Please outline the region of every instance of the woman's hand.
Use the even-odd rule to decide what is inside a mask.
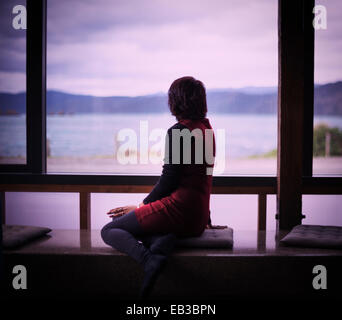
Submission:
[[[135,205],[130,205],[126,206],[119,207],[112,209],[106,214],[108,214],[110,218],[117,217],[119,217],[132,211],[133,210],[134,210],[138,207]]]

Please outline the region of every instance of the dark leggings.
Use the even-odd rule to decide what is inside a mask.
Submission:
[[[172,234],[162,235],[150,235],[146,234],[140,225],[133,210],[130,212],[120,217],[113,218],[113,221],[107,224],[102,228],[101,233],[102,238],[105,243],[120,251],[129,255],[139,263],[145,265],[146,261],[150,258],[151,254],[157,254],[168,255],[172,250],[176,241],[176,236]]]

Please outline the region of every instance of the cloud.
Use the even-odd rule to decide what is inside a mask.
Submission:
[[[0,1],[0,63],[0,71],[6,72],[12,72],[16,73],[21,72],[25,72],[26,68],[26,30],[15,30],[12,26],[12,21],[15,16],[12,12],[14,6],[19,5],[26,5],[26,1],[16,0],[8,0],[4,1]],[[3,87],[3,82],[6,87],[8,85],[4,83],[9,79],[3,79],[1,76],[0,81],[0,89],[4,88]]]
[[[153,0],[155,1],[139,1],[132,5],[132,1],[123,1],[115,2],[115,8],[104,1],[112,10],[103,10],[103,6],[82,5],[78,2],[73,2],[73,11],[78,13],[72,18],[67,16],[64,21],[68,21],[60,30],[58,26],[60,7],[51,8],[54,18],[49,20],[52,27],[49,32],[48,62],[49,88],[60,89],[68,78],[73,84],[67,88],[78,92],[105,95],[119,94],[130,95],[144,94],[167,90],[170,84],[175,78],[185,75],[192,75],[201,79],[209,87],[236,87],[250,84],[259,85],[276,85],[277,77],[277,41],[276,18],[277,10],[275,2],[259,1],[258,5],[251,1],[194,1],[175,2]],[[265,7],[274,13],[265,17]]]
[[[192,75],[202,80],[208,88],[240,87],[245,86],[271,86],[277,84],[277,44],[277,0],[200,0],[174,1],[168,0],[48,0],[48,88],[70,92],[100,95],[137,95],[165,91],[175,78],[185,75]],[[333,11],[328,19],[328,32],[317,35],[319,42],[325,44],[316,53],[318,75],[326,82],[339,77],[340,63],[339,53],[342,45],[340,36],[341,24],[338,13],[328,7],[328,12]],[[13,41],[13,37],[1,32],[0,37],[0,44],[12,41],[0,59],[0,70],[7,72],[25,72],[25,54],[22,48],[24,39]],[[329,0],[330,7],[342,8],[339,0]]]
[[[342,47],[342,21],[341,17],[342,9],[342,1],[338,0],[320,0],[315,2],[325,6],[327,10],[327,30],[317,30],[315,33],[315,83],[321,83],[332,82],[341,80],[342,76],[341,72],[342,68],[342,61],[341,57]]]
[[[14,71],[8,72],[4,71],[0,71],[0,92],[8,92],[13,93],[22,92],[26,91],[26,74],[23,72],[12,72]]]

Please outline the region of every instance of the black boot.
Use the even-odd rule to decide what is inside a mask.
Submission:
[[[147,261],[144,266],[144,269],[145,273],[143,283],[140,292],[140,298],[144,299],[145,298],[149,296],[158,277],[164,268],[164,267],[166,263],[166,256],[158,254],[152,254]]]

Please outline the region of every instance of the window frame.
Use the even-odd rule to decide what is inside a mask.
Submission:
[[[153,186],[158,179],[157,175],[125,175],[115,174],[111,175],[93,174],[54,174],[46,172],[46,45],[47,17],[47,0],[27,0],[27,21],[28,25],[27,32],[27,80],[27,113],[26,117],[27,125],[27,164],[0,165],[2,184],[42,184],[99,185]],[[310,33],[305,39],[305,44],[309,49],[305,55],[306,63],[304,69],[306,80],[304,87],[299,88],[307,98],[305,101],[303,130],[302,134],[303,142],[303,150],[302,161],[303,173],[302,177],[303,191],[307,190],[311,192],[324,194],[341,193],[342,177],[312,177],[313,127],[313,67],[314,33]],[[259,188],[277,188],[279,171],[276,176],[213,176],[213,188],[228,187],[244,188],[249,186]],[[311,19],[314,0],[300,0],[304,7],[305,19]],[[278,105],[281,98],[280,93],[282,89],[283,83],[279,81],[278,88]],[[284,5],[285,1],[279,0],[279,18],[281,14],[281,4]],[[280,155],[282,151],[278,151],[278,167]],[[283,51],[278,53],[282,55]],[[306,23],[306,27],[310,24]]]
[[[46,174],[46,28],[47,30],[46,17],[47,4],[46,0],[40,0],[36,1],[28,0],[26,2],[27,19],[26,42],[26,164],[0,164],[0,172],[13,173],[13,174],[22,173],[37,173]]]

